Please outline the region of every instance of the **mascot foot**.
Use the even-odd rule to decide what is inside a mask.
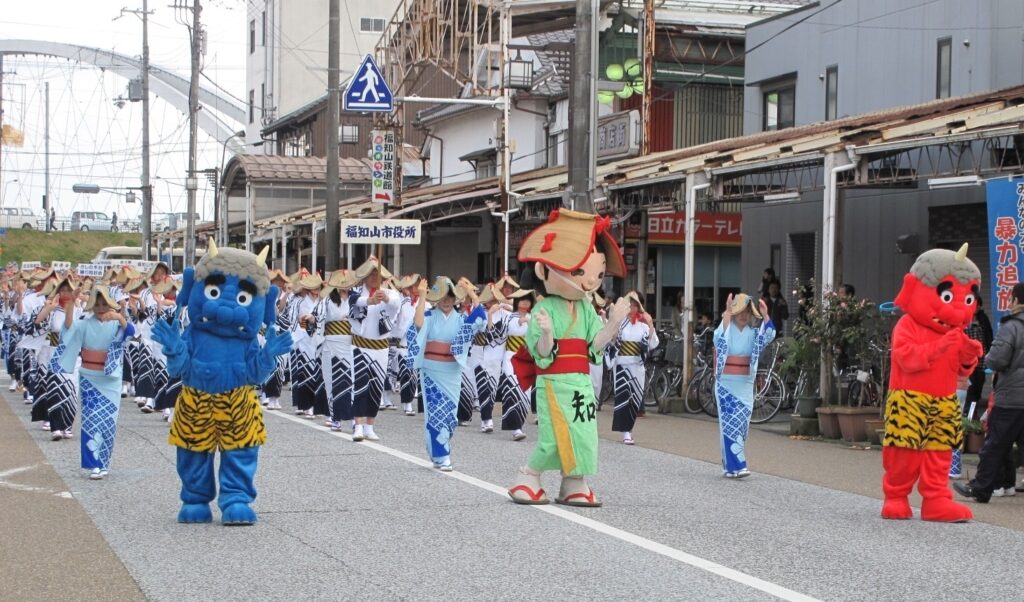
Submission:
[[[527,467],[523,467],[519,469],[516,484],[508,490],[508,494],[514,503],[526,505],[542,505],[551,503],[541,485],[540,478],[540,473]]]
[[[913,512],[907,498],[887,498],[884,502],[881,513],[882,518],[896,520],[907,520],[913,518]]]
[[[927,499],[923,500],[921,508],[921,519],[926,521],[958,523],[959,522],[967,522],[973,519],[973,513],[967,506],[954,502],[951,499],[940,498],[936,499]]]
[[[597,500],[596,495],[593,491],[586,483],[584,477],[580,476],[563,476],[561,485],[559,495],[556,499],[556,503],[569,506],[588,507],[600,507],[602,504]]]
[[[196,523],[209,523],[213,521],[212,513],[208,504],[191,504],[187,503],[182,505],[177,518],[178,522],[187,524]]]
[[[255,513],[247,504],[239,503],[229,505],[222,510],[222,523],[227,526],[246,526],[251,525],[257,522],[257,517]]]

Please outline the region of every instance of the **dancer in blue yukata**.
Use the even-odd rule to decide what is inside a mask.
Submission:
[[[475,292],[453,284],[450,279],[442,276],[437,278],[434,285],[428,292],[426,280],[421,280],[418,287],[418,300],[413,324],[408,330],[409,357],[414,369],[419,370],[424,401],[427,452],[436,467],[445,472],[452,472],[451,453],[451,441],[457,422],[457,409],[462,381],[473,336],[485,328],[487,318],[485,309],[478,302]],[[475,307],[467,316],[453,309],[457,299],[468,295]],[[436,304],[432,310],[426,311],[426,301]]]
[[[107,287],[98,285],[93,287],[84,310],[91,313],[88,317],[76,320],[74,308],[76,294],[71,294],[64,308],[65,316],[63,333],[50,361],[50,370],[74,373],[80,355],[81,365],[78,374],[82,410],[81,431],[81,467],[90,471],[90,479],[99,480],[108,475],[113,447],[120,402],[122,363],[126,339],[134,335],[134,326],[128,322],[120,307],[113,299]]]
[[[760,352],[775,338],[775,329],[768,315],[765,302],[760,300],[759,307],[755,307],[753,298],[741,293],[735,296],[729,295],[721,323],[713,334],[716,354],[716,376],[715,391],[722,442],[722,456],[724,476],[728,478],[742,478],[750,475],[745,454],[745,445],[748,434],[754,399],[754,384]],[[751,324],[753,318],[763,320],[757,328]]]

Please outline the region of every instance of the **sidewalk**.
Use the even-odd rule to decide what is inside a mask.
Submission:
[[[0,509],[0,532],[4,533],[4,544],[0,548],[0,598],[7,600],[50,600],[83,599],[129,601],[145,599],[137,585],[94,524],[43,454],[39,446],[12,410],[12,405],[4,401],[0,403]],[[77,448],[81,443],[77,438],[51,444]],[[4,391],[4,397],[15,395]],[[20,403],[18,409],[29,407]]]
[[[788,424],[772,422],[765,425],[753,425],[746,449],[750,467],[754,474],[762,473],[882,500],[881,485],[882,474],[880,446],[865,449],[863,444],[852,444],[839,441],[793,439],[788,436]],[[638,419],[633,435],[636,445],[719,465],[721,456],[717,422],[704,415],[662,415],[648,410],[646,417]],[[1024,493],[1010,498],[995,498],[988,504],[969,503],[977,520],[1024,532]],[[621,434],[611,431],[611,414],[608,407],[600,412],[599,425],[602,438],[612,441],[621,441]],[[964,467],[967,474],[973,474],[977,456],[967,456]],[[910,503],[919,509],[920,499],[915,491]]]

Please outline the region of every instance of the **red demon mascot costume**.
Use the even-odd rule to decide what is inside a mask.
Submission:
[[[883,444],[883,490],[885,499],[881,516],[890,519],[909,519],[914,515],[907,499],[916,482],[922,498],[921,518],[928,521],[963,522],[973,518],[971,509],[953,502],[948,480],[952,452],[962,441],[961,406],[956,394],[958,376],[971,375],[983,352],[981,344],[967,337],[964,330],[971,323],[979,293],[980,273],[976,265],[966,257],[967,247],[965,243],[959,251],[932,249],[919,256],[907,274],[895,302],[905,313],[894,329],[892,339],[892,365]]]

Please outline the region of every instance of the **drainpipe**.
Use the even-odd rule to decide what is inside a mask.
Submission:
[[[857,167],[857,162],[834,166],[835,159],[834,155],[828,155],[826,159],[826,168],[828,175],[828,179],[825,183],[823,214],[823,254],[821,292],[835,289],[835,255],[837,234],[836,227],[838,204],[837,176],[841,172],[851,171]]]
[[[437,184],[443,184],[444,156],[444,140],[432,134],[429,129],[425,129],[424,131],[426,138],[437,140],[440,144],[439,168],[438,172],[439,176]]]
[[[492,217],[501,218],[504,225],[504,241],[503,264],[503,274],[508,274],[509,270],[510,225],[511,216],[521,211],[518,207],[516,208],[510,208],[505,212],[491,212]],[[509,198],[522,196],[509,191]]]
[[[682,383],[688,383],[692,375],[694,298],[695,254],[695,204],[698,191],[710,188],[711,184],[705,174],[696,173],[687,175],[685,207],[686,220],[685,259],[684,302],[683,321],[684,349],[684,367],[685,377]]]
[[[838,193],[837,182],[839,173],[853,170],[858,166],[856,161],[841,165],[835,165],[837,158],[841,156],[837,152],[826,155],[824,165],[827,176],[823,198],[823,238],[822,279],[818,299],[823,300],[825,292],[835,289],[835,257],[837,234]],[[830,349],[822,349],[822,359],[820,371],[820,394],[825,404],[832,404],[832,354]]]

